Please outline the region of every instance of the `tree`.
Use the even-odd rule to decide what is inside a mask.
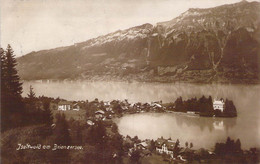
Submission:
[[[106,142],[107,135],[106,134],[106,130],[104,125],[102,121],[97,121],[94,126],[91,126],[88,131],[86,137],[87,135],[86,141],[87,139],[87,143],[89,143],[89,144],[97,146],[99,148],[103,146]]]
[[[226,99],[223,113],[224,113],[225,116],[229,117],[233,117],[237,116],[237,112],[236,108],[233,103],[233,101]]]
[[[151,152],[155,151],[156,147],[155,145],[155,141],[153,140],[152,139],[150,145],[149,149]]]
[[[118,126],[116,124],[112,124],[111,132],[112,131],[114,133],[118,133]]]
[[[200,111],[200,115],[205,116],[213,116],[214,111],[213,106],[213,104],[211,96],[208,97],[210,98],[207,98],[203,95],[199,100],[198,102]]]
[[[19,98],[21,98],[22,90],[22,83],[20,81],[20,77],[18,75],[17,71],[15,67],[17,64],[16,60],[14,56],[13,51],[10,45],[8,45],[6,52],[6,72],[7,70],[6,77],[6,83],[8,91],[10,95]]]
[[[27,114],[31,116],[29,117],[35,117],[31,120],[30,120],[31,122],[30,123],[42,122],[38,119],[42,119],[38,117],[38,116],[40,112],[36,113],[37,111],[36,101],[37,99],[33,90],[32,86],[30,84],[30,89],[28,94],[26,95],[29,97],[25,98],[24,102],[25,100],[26,110]]]
[[[1,47],[1,51],[1,84],[1,130],[4,131],[10,128],[21,126],[25,124],[24,120],[25,113],[24,109],[24,105],[22,101],[22,83],[20,82],[20,78],[15,67],[17,65],[16,60],[14,56],[13,51],[10,45],[8,45],[6,50],[5,53]]]
[[[191,141],[190,146],[191,149],[193,147],[193,143]]]
[[[137,149],[138,150],[133,151],[130,158],[131,163],[139,163],[139,160],[141,156],[140,153],[141,152]]]
[[[8,124],[9,120],[9,112],[7,108],[8,105],[6,99],[7,101],[7,93],[6,76],[6,72],[7,74],[6,67],[6,55],[5,51],[1,48],[0,47],[1,63],[1,130],[3,131],[9,127],[6,127],[10,124]]]
[[[27,95],[30,100],[34,100],[36,98],[35,93],[33,90],[33,87],[30,85],[29,95],[28,93]]]
[[[5,96],[7,94],[6,91],[6,72],[7,74],[6,67],[6,56],[5,52],[3,48],[0,48],[1,65],[1,101],[4,95]],[[2,100],[1,102],[3,102]]]
[[[110,143],[109,141],[107,146],[106,146],[108,150],[109,151],[113,152],[112,155],[115,154],[116,154],[117,160],[117,161],[121,161],[121,162],[118,163],[122,163],[122,158],[122,157],[124,154],[123,143],[123,139],[121,135],[117,133],[118,134],[113,135],[110,139]]]
[[[77,145],[81,145],[82,143],[82,128],[79,121],[77,121],[72,118],[73,119],[70,119],[69,123],[71,131],[71,136],[73,143]]]
[[[46,125],[46,126],[51,127],[51,126],[53,123],[53,118],[52,113],[50,109],[50,103],[48,102],[44,102],[43,104],[43,108],[44,112],[43,110],[44,115],[43,120]]]
[[[187,143],[186,141],[185,146],[188,147],[189,143],[188,145],[188,141]]]
[[[56,116],[56,125],[53,131],[53,136],[52,134],[53,140],[53,144],[56,145],[60,146],[60,145],[64,146],[68,146],[71,144],[71,140],[68,128],[68,124],[65,117],[64,113],[57,113]],[[68,150],[64,149],[60,149],[54,151],[49,152],[47,153],[51,153],[47,155],[50,157],[50,162],[53,163],[70,163],[70,159]]]
[[[175,157],[177,157],[178,154],[180,150],[180,143],[178,139],[177,140],[175,144],[173,152]]]
[[[55,138],[54,139],[56,144],[67,145],[69,145],[71,142],[70,135],[68,129],[68,124],[65,117],[64,113],[60,114],[61,113],[57,113],[56,118],[57,122],[56,120],[56,126],[55,126],[53,134]]]
[[[237,139],[235,143],[235,146],[236,152],[241,152],[241,144],[240,139]]]
[[[115,101],[115,103],[114,101],[112,105],[114,106],[112,108],[114,112],[118,114],[122,114],[123,110],[121,106],[118,101]]]
[[[185,110],[185,108],[183,102],[182,97],[180,97],[176,99],[175,104],[175,109],[176,111],[180,111],[184,112]]]

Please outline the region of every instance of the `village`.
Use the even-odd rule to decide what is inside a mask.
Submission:
[[[148,103],[143,103],[139,102],[135,103],[129,103],[127,99],[123,100],[104,101],[100,101],[96,98],[95,100],[89,102],[88,100],[84,101],[69,101],[61,99],[55,99],[50,102],[50,109],[55,112],[60,111],[75,111],[88,110],[85,112],[89,113],[89,119],[102,120],[111,119],[115,117],[120,117],[124,114],[131,114],[149,112],[163,113],[164,112],[182,112],[186,113],[190,115],[204,116],[198,108],[198,104],[190,104],[185,110],[185,107],[189,102],[194,100],[194,98],[190,99],[186,101],[182,101],[181,96],[173,103],[164,103],[160,101]],[[226,111],[228,106],[225,103],[224,99],[215,100],[215,98],[211,103],[211,96],[208,101],[204,96],[200,99],[206,99],[207,102],[201,102],[204,103],[208,103],[211,105],[209,110],[213,113],[212,117],[221,117]],[[232,101],[226,100],[227,103],[232,102],[232,107],[235,108]],[[192,105],[195,107],[189,107]],[[200,101],[196,99],[195,101]],[[183,107],[178,107],[181,105]],[[235,113],[236,115],[236,108]]]
[[[162,101],[147,103],[129,103],[128,100],[99,101],[97,98],[92,101],[69,101],[62,99],[52,99],[50,102],[50,108],[54,115],[58,113],[64,113],[69,121],[75,120],[85,122],[87,127],[95,126],[96,123],[101,122],[105,125],[106,132],[110,138],[118,131],[118,126],[114,123],[113,119],[119,118],[126,114],[132,114],[150,112],[158,113],[169,112],[167,113],[176,112],[183,112],[174,109],[178,106],[178,98],[175,103],[163,103]],[[174,141],[170,138],[166,139],[162,137],[155,140],[148,139],[140,140],[136,135],[133,139],[129,136],[122,136],[123,140],[123,146],[125,155],[130,157],[134,155],[135,152],[138,152],[138,158],[155,158],[162,159],[165,161],[169,161],[186,162],[192,159],[198,159],[203,161],[203,159],[212,159],[215,157],[215,153],[211,150],[209,150],[202,148],[197,150],[193,149],[193,143],[185,142],[185,147],[181,147],[179,140]],[[214,100],[212,103],[214,111],[219,111],[223,114],[225,106],[225,101],[222,99],[218,100]],[[193,115],[200,116],[198,112],[192,111],[186,111],[187,115]],[[114,153],[115,157],[118,155]],[[183,103],[185,104],[185,100]]]

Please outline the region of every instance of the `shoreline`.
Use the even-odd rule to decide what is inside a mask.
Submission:
[[[144,80],[136,79],[131,79],[113,78],[96,78],[92,77],[94,78],[78,79],[21,79],[22,82],[30,82],[49,83],[54,82],[61,83],[65,83],[84,82],[116,82],[135,83],[152,83],[171,84],[188,84],[207,85],[247,85],[249,86],[260,85],[260,81],[254,80],[255,81],[245,82],[232,82],[228,81],[224,82],[211,81],[213,82],[197,81],[173,80],[168,81],[166,80],[162,81],[158,80],[150,80],[152,79],[147,80],[143,79]]]

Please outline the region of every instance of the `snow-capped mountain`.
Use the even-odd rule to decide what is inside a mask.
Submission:
[[[250,82],[259,81],[258,77],[259,73],[259,43],[260,7],[259,2],[249,2],[243,1],[239,3],[204,9],[190,9],[179,16],[167,22],[161,22],[154,26],[150,24],[145,24],[124,30],[121,30],[80,43],[70,46],[30,53],[22,57],[18,58],[18,68],[20,75],[23,79],[83,79],[97,77],[115,78],[124,79],[133,79],[145,81],[172,81],[211,82],[215,81],[222,82]]]

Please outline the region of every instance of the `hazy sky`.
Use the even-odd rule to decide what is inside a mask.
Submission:
[[[241,0],[0,0],[1,18],[0,16],[1,29],[0,31],[1,47],[6,48],[7,44],[11,44],[17,56],[23,55],[32,51],[38,51],[44,49],[48,49],[63,46],[71,45],[75,43],[84,41],[91,38],[121,29],[125,29],[130,27],[147,23],[155,24],[156,22],[167,21],[172,19],[188,9],[189,8],[207,8],[229,3],[239,2]]]

